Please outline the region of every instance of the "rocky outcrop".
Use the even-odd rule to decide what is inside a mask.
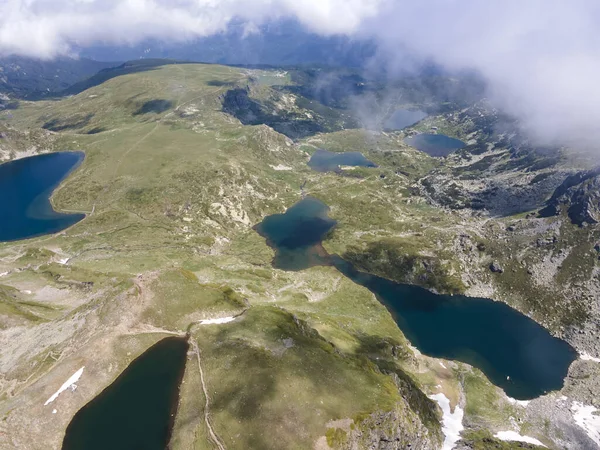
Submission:
[[[437,405],[423,394],[406,376],[394,371],[391,375],[401,395],[400,399],[391,411],[379,411],[368,414],[361,414],[353,419],[346,419],[329,422],[325,438],[327,445],[315,448],[326,448],[340,450],[361,450],[365,449],[376,450],[430,450],[441,448],[444,438],[441,427],[441,423]]]
[[[371,242],[363,246],[349,245],[341,258],[350,262],[359,270],[366,272],[401,283],[418,285],[435,292],[447,294],[462,294],[466,288],[461,279],[449,263],[443,258],[423,254],[407,240],[389,238]]]
[[[573,223],[582,226],[585,224],[596,224],[600,222],[600,167],[589,171],[579,172],[566,178],[564,182],[557,188],[544,209],[539,213],[543,216],[559,215],[564,209]]]
[[[405,413],[397,409],[392,412],[371,414],[349,433],[347,444],[342,447],[346,450],[372,449],[377,450],[397,450],[401,449],[428,450],[440,447],[440,441],[432,437],[428,429],[420,422],[416,416],[412,418],[406,417]]]
[[[323,131],[334,131],[324,125],[317,114],[295,106],[295,102],[288,95],[286,108],[280,108],[284,96],[274,91],[270,93],[271,97],[259,99],[251,96],[252,92],[249,86],[245,88],[237,88],[228,90],[221,98],[223,111],[237,118],[243,125],[266,125],[290,138],[295,139],[307,137]]]
[[[497,273],[503,273],[504,271],[503,269],[497,261],[495,261],[491,263],[489,267],[492,272]]]
[[[443,437],[439,429],[433,431],[424,425],[417,414],[410,410],[406,403],[400,401],[394,410],[387,412],[376,412],[353,420],[347,419],[330,422],[326,437],[321,439],[326,440],[327,445],[322,445],[316,448],[326,448],[340,450],[360,450],[364,449],[377,450],[429,450],[441,448]]]

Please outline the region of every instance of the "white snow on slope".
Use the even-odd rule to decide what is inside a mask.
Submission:
[[[580,359],[587,361],[591,361],[600,363],[600,358],[596,358],[589,355],[585,353],[581,353],[580,355]]]
[[[201,325],[218,324],[222,324],[231,322],[236,319],[234,318],[236,317],[223,317],[225,318],[210,319],[202,320],[198,323]]]
[[[573,402],[571,409],[576,424],[583,429],[586,433],[594,442],[600,446],[600,415],[595,407],[591,405],[585,405],[579,402]]]
[[[508,402],[514,405],[518,405],[525,408],[529,405],[530,401],[528,400],[518,400],[507,396],[507,398]]]
[[[441,408],[443,413],[442,427],[442,431],[445,437],[442,450],[449,450],[453,449],[457,441],[460,440],[460,433],[464,428],[462,424],[464,413],[463,409],[457,405],[453,414],[451,411],[449,399],[442,393],[433,395],[429,396],[429,398],[435,400]]]
[[[52,395],[44,404],[45,406],[53,402],[62,392],[75,385],[75,384],[79,379],[84,371],[84,367],[81,367],[78,371],[73,374],[59,389],[59,390]]]
[[[528,443],[540,446],[547,447],[537,439],[527,436],[523,436],[518,433],[514,431],[500,431],[493,436],[503,441],[515,441]]]

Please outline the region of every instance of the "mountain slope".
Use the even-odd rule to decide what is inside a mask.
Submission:
[[[44,61],[15,56],[0,58],[0,93],[15,98],[43,97],[63,90],[75,83],[91,76],[103,69],[115,66],[115,63],[94,61],[89,59],[60,58],[52,61]]]
[[[308,97],[289,72],[199,64],[172,64],[114,77],[61,100],[27,102],[0,117],[9,159],[28,153],[69,149],[85,151],[86,159],[52,196],[56,209],[87,212],[87,218],[60,234],[0,245],[0,279],[13,300],[32,298],[53,307],[54,315],[38,318],[3,310],[5,316],[19,325],[0,329],[0,448],[57,448],[73,414],[116,378],[128,363],[163,336],[189,334],[193,349],[189,356],[173,438],[173,448],[210,448],[215,445],[206,421],[225,448],[397,448],[410,441],[414,448],[441,448],[441,411],[428,395],[445,394],[454,412],[464,410],[465,446],[503,445],[489,434],[515,428],[553,447],[590,445],[590,438],[576,424],[569,409],[573,402],[594,403],[599,369],[593,360],[576,360],[563,388],[522,406],[490,383],[481,372],[463,363],[429,358],[411,347],[384,306],[367,290],[347,280],[331,267],[315,267],[293,273],[272,268],[273,251],[251,227],[268,215],[282,212],[308,193],[328,204],[339,225],[323,244],[328,251],[362,262],[364,269],[385,277],[441,291],[482,294],[507,302],[568,339],[577,349],[598,356],[593,334],[578,333],[597,323],[592,299],[597,287],[598,257],[592,257],[596,228],[579,229],[562,216],[549,219],[494,211],[440,204],[439,185],[453,173],[500,181],[506,176],[536,178],[535,162],[514,166],[508,148],[487,148],[497,138],[466,115],[453,120],[454,111],[433,116],[405,133],[434,126],[455,136],[474,140],[467,149],[440,161],[404,144],[405,132],[384,133],[346,127],[353,111]],[[305,164],[316,149],[360,151],[379,166],[321,174]],[[86,368],[75,392],[66,392],[55,402],[56,415],[42,403],[81,365]],[[502,171],[461,167],[482,155],[495,158]],[[227,100],[233,90],[237,106],[253,105],[256,120],[248,121]],[[578,170],[557,161],[539,172]],[[240,316],[226,324],[201,325],[200,320]],[[494,260],[505,269],[501,274],[489,271]],[[426,191],[423,180],[432,179],[433,192]],[[567,291],[575,287],[578,297],[566,298]],[[470,196],[468,179],[459,178]]]

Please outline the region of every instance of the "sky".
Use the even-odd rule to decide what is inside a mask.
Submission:
[[[596,0],[0,0],[0,56],[11,54],[47,59],[62,55],[74,56],[74,49],[98,44],[133,45],[148,39],[170,42],[184,42],[223,31],[231,21],[245,21],[248,33],[257,32],[261,24],[284,18],[294,18],[312,32],[326,36],[340,34],[358,38],[373,39],[380,47],[380,59],[392,69],[402,69],[406,64],[404,57],[406,51],[437,63],[450,70],[476,70],[487,80],[489,99],[498,107],[520,119],[523,127],[535,141],[600,148],[600,72],[600,1]]]

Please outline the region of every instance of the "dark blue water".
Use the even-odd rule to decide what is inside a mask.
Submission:
[[[340,166],[378,167],[377,165],[365,158],[363,154],[359,152],[348,152],[338,153],[326,151],[327,150],[318,149],[311,157],[308,164],[312,169],[321,172],[336,171],[340,170]]]
[[[0,165],[0,241],[10,241],[29,238],[41,235],[55,233],[71,226],[84,218],[84,214],[64,214],[54,211],[49,200],[52,193],[62,180],[84,160],[84,154],[80,152],[61,152],[41,155],[11,161]]]
[[[160,341],[131,363],[128,367],[112,384],[80,410],[76,414],[67,428],[62,447],[63,450],[166,450],[169,441],[179,398],[179,390],[185,367],[188,344],[185,338],[168,337]]]
[[[312,266],[328,264],[328,257],[321,245],[321,239],[335,226],[336,221],[328,217],[328,207],[318,200],[311,197],[306,198],[292,206],[283,214],[276,214],[267,217],[259,224],[255,228],[258,233],[267,239],[269,245],[277,251],[272,265],[285,270],[302,270]]]
[[[434,157],[444,157],[456,150],[463,148],[466,144],[460,140],[439,134],[419,134],[405,139],[405,143]]]
[[[436,295],[420,287],[402,284],[356,270],[352,265],[335,255],[328,256],[319,243],[334,226],[336,222],[327,217],[328,206],[313,198],[306,198],[294,205],[286,213],[268,217],[255,228],[277,252],[272,265],[287,270],[298,270],[319,264],[333,265],[343,274],[356,283],[369,289],[391,312],[400,328],[413,345],[426,355],[465,362],[482,370],[492,383],[502,388],[509,396],[519,399],[531,399],[553,390],[561,389],[570,364],[578,357],[576,351],[565,341],[555,338],[542,326],[504,303],[485,299],[460,296]]]
[[[401,130],[407,127],[415,124],[427,117],[427,113],[419,110],[415,110],[399,109],[394,112],[387,120],[384,125],[384,129],[393,130]]]

